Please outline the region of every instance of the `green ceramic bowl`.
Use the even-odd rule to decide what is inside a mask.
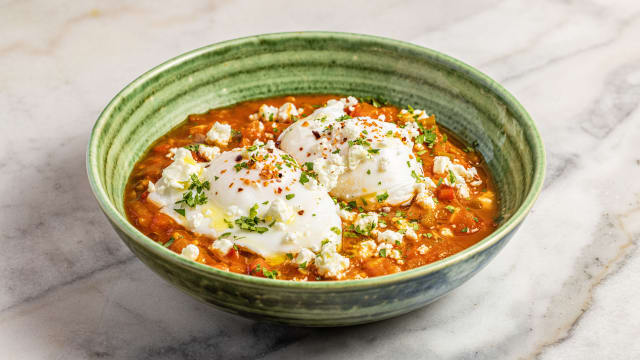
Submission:
[[[93,191],[103,211],[120,237],[137,257],[163,278],[188,293],[220,309],[248,317],[304,326],[336,326],[363,323],[394,317],[426,305],[465,282],[491,260],[513,235],[531,208],[542,186],[545,164],[543,144],[532,120],[516,99],[494,81],[468,65],[435,51],[399,41],[358,34],[314,32],[261,35],[219,43],[189,52],[166,62],[144,74],[121,91],[102,112],[92,131],[87,154],[88,177]],[[400,106],[408,104],[435,113],[439,122],[469,143],[474,143],[487,161],[499,189],[501,224],[495,232],[477,244],[457,254],[432,264],[400,273],[370,279],[305,283],[266,279],[221,271],[183,258],[146,237],[126,220],[123,204],[123,191],[132,167],[153,141],[184,121],[187,115],[248,100],[290,94],[316,94],[320,93],[382,97]]]

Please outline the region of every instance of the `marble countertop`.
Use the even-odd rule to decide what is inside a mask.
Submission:
[[[0,209],[0,241],[0,359],[153,358],[264,358],[381,359],[385,358],[476,359],[640,359],[640,253],[637,249],[640,233],[640,1],[550,1],[358,1],[288,2],[276,0],[267,2],[232,1],[184,2],[51,2],[4,1],[0,8]],[[440,300],[416,312],[384,322],[341,329],[301,329],[251,321],[211,309],[170,286],[139,262],[116,236],[95,202],[86,177],[84,156],[90,129],[101,110],[122,87],[146,70],[175,55],[211,43],[252,34],[297,30],[329,30],[368,33],[400,39],[433,48],[463,60],[498,80],[522,102],[539,125],[548,153],[548,174],[542,195],[517,235],[493,262],[468,282]]]

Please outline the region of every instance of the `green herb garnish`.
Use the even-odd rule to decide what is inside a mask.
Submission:
[[[381,203],[385,201],[389,196],[388,192],[385,191],[383,194],[380,194],[376,196],[378,203]]]

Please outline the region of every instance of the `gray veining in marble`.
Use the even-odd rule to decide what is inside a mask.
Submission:
[[[640,287],[636,286],[640,275],[640,132],[640,1],[623,1],[419,1],[277,2],[237,1],[185,2],[44,2],[6,1],[0,4],[0,100],[0,241],[0,359],[155,358],[271,359],[292,358],[372,359],[397,358],[464,359],[640,359]],[[412,314],[379,323],[343,329],[301,329],[255,322],[213,310],[166,284],[134,258],[115,235],[94,200],[86,180],[84,158],[89,131],[100,111],[117,91],[147,69],[179,53],[214,42],[252,34],[295,30],[329,30],[369,33],[405,40],[445,52],[477,67],[504,84],[524,104],[538,124],[548,151],[548,176],[543,193],[516,237],[485,270],[445,298]]]

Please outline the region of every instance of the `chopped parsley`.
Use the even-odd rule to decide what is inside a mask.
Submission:
[[[162,245],[166,248],[170,247],[175,240],[174,237],[170,237],[170,239],[164,244]]]
[[[380,149],[368,149],[367,151],[370,153],[375,154],[379,153]]]
[[[308,171],[312,171],[314,167],[314,166],[313,162],[307,162],[304,164]]]
[[[251,274],[262,272],[262,275],[268,278],[272,279],[276,279],[278,272],[277,270],[269,270],[263,267],[259,264],[251,271]]]
[[[197,152],[199,149],[200,144],[192,144],[190,145],[184,146],[184,148],[190,151]]]
[[[295,196],[295,194],[293,193],[289,193],[291,194],[288,194],[284,197],[288,200],[290,200],[294,198]]]
[[[432,147],[435,142],[437,137],[435,132],[431,130],[427,130],[422,134],[418,135],[415,139],[415,143],[417,144],[421,144],[425,143],[428,147]]]
[[[309,182],[309,180],[308,176],[306,172],[302,172],[299,179],[299,182],[304,185],[305,183]]]
[[[385,191],[383,194],[380,194],[376,196],[378,203],[381,203],[388,199],[389,195],[388,192]]]
[[[370,146],[370,143],[366,140],[362,138],[356,138],[358,139],[348,141],[348,144],[350,147],[355,145]]]
[[[382,248],[379,252],[379,256],[382,257],[386,257],[386,248]]]
[[[293,258],[293,254],[289,253],[286,253],[286,257],[290,260],[294,259]]]
[[[454,174],[450,169],[449,172],[448,178],[450,183],[453,184],[456,182],[456,178]]]
[[[390,103],[386,99],[373,97],[374,96],[367,96],[365,97],[359,98],[357,99],[361,102],[370,104],[377,108],[390,105]]]
[[[339,235],[341,234],[341,230],[337,227],[331,227],[330,230],[336,234]]]
[[[174,211],[183,216],[185,216],[185,209],[174,209]]]
[[[451,205],[448,205],[444,208],[447,210],[451,213],[454,213],[456,209],[455,207]]]
[[[192,174],[190,177],[191,182],[188,187],[188,191],[184,192],[182,199],[176,202],[175,204],[184,204],[190,207],[194,207],[197,205],[204,205],[207,201],[207,197],[203,190],[210,190],[210,185],[209,181],[201,182],[195,174]],[[194,193],[192,190],[195,190],[195,195]]]
[[[245,160],[245,162],[241,162],[234,165],[234,167],[237,173],[238,172],[242,170],[240,169],[247,168],[248,168],[248,164]]]
[[[470,230],[468,229],[470,228],[466,227],[461,230],[463,233],[466,233]]]
[[[301,263],[298,265],[300,269],[306,269],[307,265],[307,261],[306,261],[302,263]]]

